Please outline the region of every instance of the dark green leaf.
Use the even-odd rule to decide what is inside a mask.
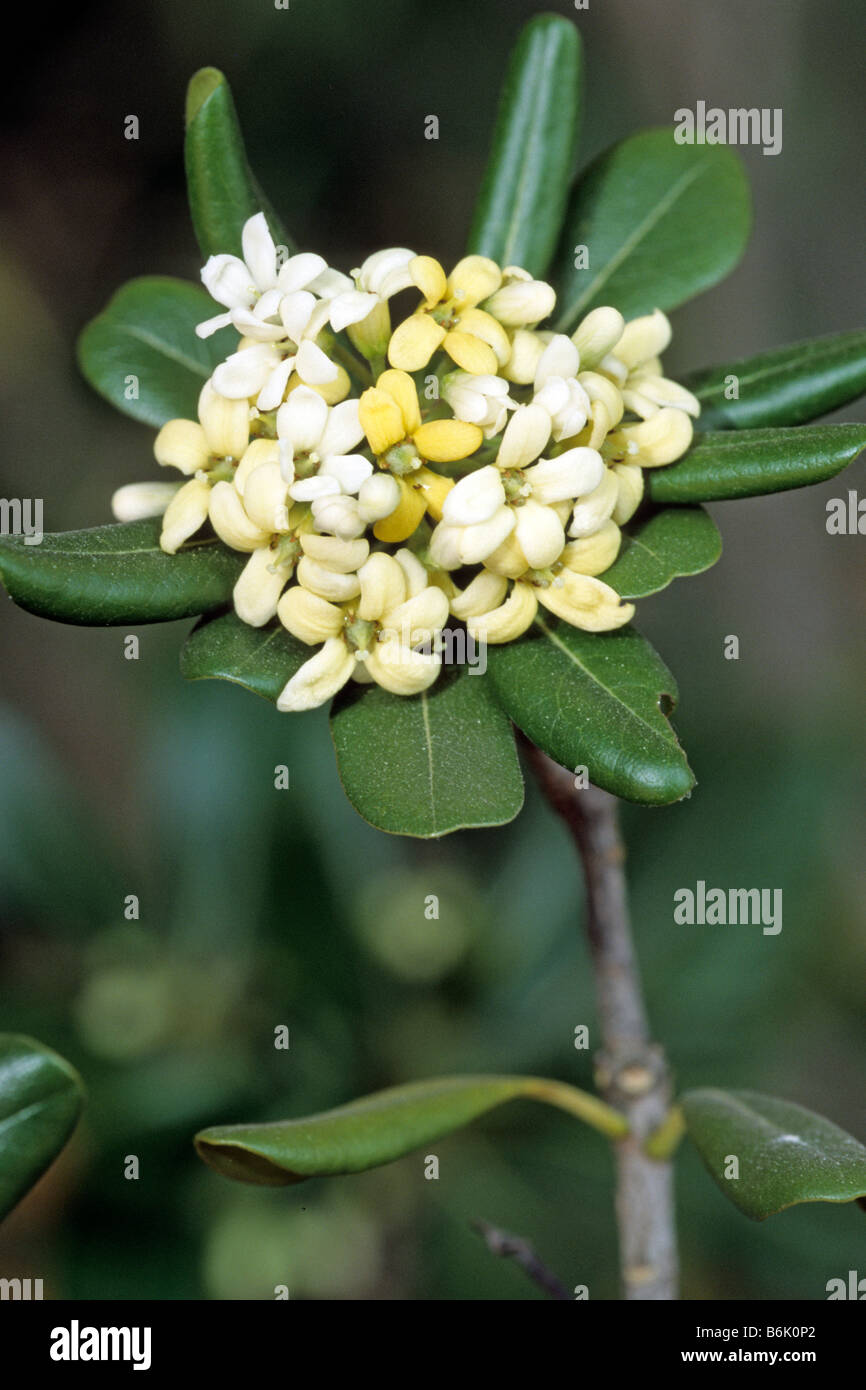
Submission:
[[[558,15],[539,15],[525,26],[512,53],[500,100],[492,147],[475,211],[468,250],[489,257],[503,266],[516,264],[538,276],[543,274],[554,250],[562,222],[577,139],[581,74],[581,42],[576,26]]]
[[[648,496],[656,503],[688,503],[725,500],[766,494],[822,482],[836,475],[866,447],[866,425],[816,425],[785,428],[727,431],[697,435],[687,456],[672,465],[648,471]]]
[[[430,1079],[385,1090],[327,1112],[295,1120],[209,1128],[196,1135],[195,1144],[200,1157],[227,1178],[263,1185],[284,1186],[312,1177],[356,1173],[391,1162],[446,1135],[506,1101],[523,1097],[547,1103],[569,1112],[612,1137],[621,1137],[628,1129],[623,1117],[602,1101],[569,1085],[533,1077],[468,1076]]]
[[[192,77],[187,91],[185,157],[189,204],[196,235],[203,257],[223,253],[241,255],[241,233],[244,222],[259,211],[264,211],[275,243],[292,250],[292,243],[257,182],[248,165],[238,118],[229,86],[223,74],[215,68],[203,68]]]
[[[675,680],[653,648],[632,627],[605,634],[587,634],[568,625],[541,620],[520,640],[488,649],[488,671],[503,709],[532,742],[566,768],[587,767],[591,782],[625,799],[646,804],[669,804],[687,795],[695,781],[663,709],[673,709],[677,696]]]
[[[44,536],[40,546],[26,546],[22,538],[0,538],[0,578],[12,599],[28,611],[54,620],[83,625],[135,625],[196,616],[227,603],[246,557],[226,548],[215,536],[191,540],[172,556],[159,549],[160,519],[155,519]]]
[[[104,311],[87,325],[78,340],[78,361],[87,381],[118,410],[148,424],[158,426],[173,418],[197,418],[197,402],[202,387],[217,365],[237,347],[238,335],[233,329],[222,330],[208,339],[197,338],[194,327],[215,314],[214,302],[202,288],[181,280],[167,277],[142,277],[129,282],[115,294]]]
[[[750,225],[750,198],[744,172],[736,152],[724,146],[675,144],[673,128],[647,130],[627,139],[600,156],[577,183],[567,211],[553,279],[559,296],[557,330],[570,333],[583,315],[598,305],[613,305],[627,317],[673,308],[716,283],[733,269],[746,246]],[[588,268],[575,269],[575,247],[588,247]]]
[[[433,838],[461,828],[501,825],[517,816],[523,802],[523,785],[510,724],[495,703],[484,676],[465,668],[445,667],[433,688],[412,698],[392,695],[375,685],[346,689],[334,706],[331,726],[343,788],[356,810],[376,828],[398,834]]]
[[[715,564],[721,555],[721,537],[712,519],[701,507],[662,510],[638,519],[623,534],[622,548],[616,561],[601,577],[625,599],[641,598],[661,590],[678,577],[698,574]]]
[[[255,628],[243,623],[233,611],[200,621],[189,637],[181,653],[181,673],[188,680],[216,678],[232,681],[261,696],[275,702],[284,685],[313,652],[293,637],[277,621],[263,628]]]
[[[856,330],[796,344],[725,365],[701,370],[682,379],[701,402],[701,427],[708,430],[802,424],[842,406],[866,392],[866,330]],[[738,394],[734,400],[725,398],[735,388]]]
[[[757,1221],[798,1203],[818,1201],[843,1203],[866,1196],[866,1146],[825,1118],[795,1103],[747,1091],[704,1089],[688,1092],[682,1100],[688,1131],[707,1168],[723,1193],[747,1216]],[[732,1156],[738,1160],[738,1177],[726,1177]]]
[[[43,1174],[62,1149],[75,1126],[83,1104],[84,1094],[80,1077],[66,1061],[50,1049],[26,1037],[0,1034],[0,1220],[6,1215]]]

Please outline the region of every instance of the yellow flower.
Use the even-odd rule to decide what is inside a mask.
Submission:
[[[381,468],[395,476],[401,492],[400,503],[390,515],[376,523],[373,534],[380,540],[391,543],[403,541],[413,534],[426,510],[438,521],[445,497],[453,485],[451,481],[424,466],[424,461],[447,462],[464,459],[476,451],[483,441],[483,430],[478,426],[454,419],[444,419],[422,423],[419,401],[414,381],[405,371],[390,369],[381,374],[375,387],[368,388],[360,398],[359,418],[372,451],[377,457]]]
[[[462,259],[447,278],[440,263],[431,257],[417,256],[409,263],[409,273],[424,297],[420,308],[396,328],[390,340],[388,359],[392,366],[407,371],[419,370],[426,366],[437,349],[442,347],[460,368],[472,374],[493,376],[508,359],[511,351],[508,333],[494,316],[476,307],[501,287],[503,275],[496,263],[482,256],[471,255]]]

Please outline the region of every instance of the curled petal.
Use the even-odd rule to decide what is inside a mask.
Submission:
[[[428,586],[429,580],[427,569],[414,553],[406,548],[402,548],[396,552],[394,557],[402,569],[407,586],[408,597],[414,597]]]
[[[175,554],[182,544],[200,529],[208,515],[210,488],[205,480],[194,478],[182,485],[164,512],[160,543],[162,550],[169,554]]]
[[[504,432],[497,458],[497,466],[502,469],[518,469],[525,468],[539,458],[549,440],[552,429],[551,417],[543,406],[530,404],[519,407],[512,415]]]
[[[463,528],[459,544],[460,559],[462,564],[474,564],[483,562],[495,551],[515,528],[516,521],[515,510],[504,505],[492,518],[479,524]]]
[[[564,548],[560,558],[564,566],[580,574],[594,576],[602,574],[613,564],[619,552],[621,543],[621,533],[619,527],[612,519],[605,521],[593,534],[569,542]]]
[[[324,704],[344,686],[352,674],[355,664],[354,657],[341,637],[333,637],[326,641],[320,651],[308,660],[287,683],[277,700],[277,708],[283,712],[298,712],[308,710]]]
[[[432,685],[438,676],[442,661],[438,654],[416,652],[394,639],[379,642],[371,650],[366,665],[367,672],[380,686],[394,694],[407,696],[418,693]]]
[[[234,587],[233,596],[235,611],[242,621],[253,627],[262,627],[276,615],[280,596],[292,573],[292,564],[277,564],[275,552],[268,546],[262,546],[252,553]]]
[[[476,640],[490,644],[500,644],[514,640],[526,631],[536,616],[538,604],[534,590],[530,584],[517,581],[513,584],[512,591],[506,601],[495,609],[467,618],[467,630]]]
[[[511,343],[507,332],[491,314],[477,308],[473,308],[459,313],[459,331],[479,339],[494,351],[497,361],[497,366],[502,367],[509,359],[511,352]]]
[[[266,291],[276,286],[276,249],[263,213],[259,212],[245,222],[242,232],[242,246],[244,261],[252,274],[259,291]]]
[[[354,573],[364,564],[369,555],[369,542],[364,539],[343,540],[337,537],[308,533],[300,536],[300,544],[304,554],[334,570],[343,573]]]
[[[572,340],[578,350],[581,368],[588,369],[596,367],[618,344],[625,326],[625,321],[621,313],[613,307],[600,306],[588,314],[580,323],[572,336]]]
[[[360,583],[357,573],[346,574],[332,569],[304,554],[297,565],[297,582],[311,592],[333,603],[342,603],[354,598],[360,593]]]
[[[247,476],[243,494],[243,508],[252,523],[268,534],[288,531],[288,513],[290,505],[287,486],[277,462],[269,462],[259,466]]]
[[[373,474],[373,464],[361,455],[348,454],[327,457],[319,470],[319,478],[336,481],[341,491],[347,494],[357,494],[360,487]]]
[[[471,308],[498,290],[502,280],[502,273],[499,267],[493,260],[473,253],[461,259],[453,269],[447,283],[447,294],[462,307]]]
[[[693,429],[691,418],[685,411],[667,407],[658,410],[656,414],[638,424],[624,426],[610,435],[610,443],[616,448],[621,448],[626,455],[623,461],[646,467],[663,466],[681,457],[687,450],[692,441]]]
[[[257,438],[250,442],[243,454],[234,473],[233,483],[240,496],[243,497],[247,479],[254,470],[265,464],[280,464],[280,447],[278,441],[264,438]]]
[[[396,479],[384,472],[377,472],[362,482],[358,491],[359,512],[364,521],[370,524],[381,521],[392,515],[399,505],[401,498],[401,491]]]
[[[276,362],[270,371],[256,399],[256,404],[260,411],[267,412],[277,409],[282,402],[286,393],[287,384],[295,368],[297,358],[293,356],[288,356]]]
[[[308,645],[316,645],[340,634],[343,630],[344,614],[342,608],[298,585],[293,585],[283,595],[278,604],[277,611],[281,623],[291,634]]]
[[[178,419],[167,422],[160,430],[154,442],[154,454],[158,465],[175,467],[187,477],[208,466],[210,453],[208,442],[202,426],[193,421]]]
[[[295,369],[303,382],[309,385],[323,385],[336,381],[339,375],[337,365],[331,361],[320,347],[310,340],[304,340],[299,347],[295,365]]]
[[[382,372],[377,381],[377,387],[386,392],[397,405],[401,414],[403,425],[403,433],[400,438],[408,438],[421,426],[421,416],[417,390],[414,380],[407,372],[392,368]]]
[[[579,497],[597,487],[604,475],[605,467],[602,457],[596,450],[585,447],[576,447],[550,459],[541,459],[539,463],[527,469],[524,475],[531,486],[533,499],[545,505]]]
[[[580,355],[573,341],[563,334],[554,334],[546,345],[537,364],[534,381],[534,388],[536,392],[541,390],[550,377],[569,378],[576,376],[580,363]]]
[[[314,499],[311,506],[314,523],[319,531],[328,533],[345,540],[361,537],[365,529],[365,522],[360,513],[359,504],[357,498],[338,493]]]
[[[397,506],[385,517],[374,524],[374,535],[378,540],[390,543],[399,543],[408,539],[415,531],[424,514],[425,504],[423,491],[401,478],[396,480],[400,496]]]
[[[232,400],[220,395],[208,381],[199,395],[198,411],[211,453],[219,457],[240,459],[247,447],[249,440],[249,408],[246,400]]]
[[[486,301],[485,308],[503,324],[509,327],[518,327],[535,324],[549,316],[555,305],[555,293],[549,284],[539,281],[516,281],[502,287]]]
[[[251,552],[269,541],[270,532],[259,527],[248,517],[241,499],[233,484],[220,481],[210,491],[208,512],[214,529],[223,541],[232,548],[244,552]]]
[[[329,408],[319,393],[307,386],[301,385],[291,392],[286,402],[280,406],[277,412],[276,425],[279,440],[290,445],[294,455],[304,455],[318,449],[329,418]]]
[[[365,436],[360,420],[358,399],[343,401],[332,408],[329,413],[326,425],[320,439],[320,450],[323,456],[347,454],[352,452]]]
[[[608,631],[621,627],[634,616],[634,604],[623,604],[620,597],[612,588],[596,578],[578,574],[566,568],[547,588],[537,587],[537,600],[557,616],[582,630],[594,632]]]
[[[277,276],[277,286],[282,294],[289,295],[308,287],[327,271],[327,264],[323,257],[315,253],[307,252],[290,256],[282,265]]]
[[[488,521],[505,505],[506,496],[499,470],[493,465],[487,465],[468,474],[457,482],[444,499],[442,510],[443,521],[450,526],[469,526]]]
[[[604,476],[596,488],[579,499],[575,506],[568,532],[570,538],[577,538],[592,534],[611,517],[619,497],[619,481],[611,469],[606,469]]]
[[[232,354],[216,367],[212,379],[214,389],[221,395],[231,399],[247,399],[258,394],[267,381],[272,371],[280,365],[282,359],[278,351],[269,344],[258,343],[239,350]]]
[[[495,374],[499,364],[494,350],[480,338],[461,329],[452,329],[446,333],[442,345],[459,367],[472,374]]]
[[[630,370],[651,359],[658,357],[669,345],[672,334],[670,322],[662,311],[656,309],[651,315],[641,316],[627,323],[615,348],[615,357]]]
[[[250,271],[246,264],[236,256],[225,254],[210,256],[201,272],[201,280],[211,297],[228,309],[234,309],[242,306],[249,307],[255,297],[256,288],[251,279]]]
[[[565,544],[565,533],[559,518],[553,509],[531,499],[516,509],[516,519],[515,536],[531,569],[545,569],[557,560]]]
[[[395,559],[384,552],[375,552],[360,568],[357,575],[361,597],[358,609],[359,616],[367,622],[381,619],[405,600],[407,594],[405,577],[402,569]]]
[[[511,351],[508,359],[503,368],[503,374],[507,380],[516,384],[525,385],[531,384],[534,380],[538,364],[544,349],[544,340],[532,330],[519,328],[514,332],[511,342]]]
[[[443,628],[448,618],[449,606],[447,597],[440,587],[430,585],[385,614],[382,620],[383,629],[388,636],[396,637],[405,645],[411,647],[430,642]]]
[[[451,611],[458,619],[465,620],[492,611],[501,605],[507,592],[507,579],[487,569],[482,569],[462,592],[458,591],[451,601]]]
[[[614,466],[612,470],[618,481],[618,498],[612,514],[613,521],[618,525],[623,525],[633,516],[641,502],[644,490],[644,479],[643,470],[637,465],[622,464]]]
[[[446,571],[459,568],[462,563],[460,555],[460,547],[465,529],[461,526],[452,526],[442,521],[434,530],[431,537],[429,549],[431,559],[437,566]]]

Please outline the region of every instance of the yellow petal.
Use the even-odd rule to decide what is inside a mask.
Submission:
[[[327,640],[323,647],[300,668],[286,685],[277,700],[277,708],[284,712],[300,712],[320,706],[338,692],[351,676],[355,666],[354,657],[342,638],[334,637]]]
[[[427,512],[438,522],[442,520],[442,507],[447,496],[454,486],[454,480],[443,476],[432,470],[423,467],[414,474],[413,481],[416,487],[420,488],[424,499]]]
[[[416,256],[409,263],[408,269],[412,280],[425,297],[425,307],[432,308],[440,302],[446,294],[447,280],[444,270],[440,263],[432,257],[424,256]]]
[[[281,623],[294,636],[309,645],[314,645],[339,635],[343,628],[344,614],[340,607],[298,585],[294,585],[283,594],[278,604],[277,613]]]
[[[233,590],[234,610],[243,622],[254,627],[262,627],[272,619],[277,611],[279,598],[292,573],[292,565],[277,564],[276,555],[268,545],[253,551]]]
[[[351,380],[345,369],[336,363],[337,376],[325,384],[303,383],[296,372],[290,378],[287,389],[287,396],[300,385],[307,385],[324,399],[327,404],[332,405],[340,403],[348,396],[351,389]]]
[[[502,367],[508,362],[511,355],[511,342],[505,329],[492,315],[480,309],[473,308],[459,314],[459,331],[468,333],[489,345],[493,350],[497,358],[498,368]]]
[[[198,403],[198,414],[206,436],[211,453],[218,456],[239,459],[244,452],[249,441],[249,402],[245,399],[228,399],[217,393],[208,380],[202,389]]]
[[[410,437],[421,424],[421,416],[416,386],[411,376],[403,370],[388,369],[380,375],[376,384],[378,390],[385,391],[397,404],[401,412],[404,428],[402,438]]]
[[[168,422],[161,428],[154,442],[154,452],[157,463],[163,466],[172,466],[188,476],[209,465],[210,452],[206,436],[202,426],[190,420],[177,419]]]
[[[394,694],[407,696],[418,693],[434,683],[441,668],[441,659],[439,655],[416,652],[394,639],[378,643],[371,650],[366,666],[368,673],[380,686]]]
[[[457,618],[464,620],[489,612],[500,606],[504,599],[508,588],[506,578],[485,568],[481,570],[463,591],[458,591],[451,600],[451,611]]]
[[[414,533],[424,514],[425,508],[425,500],[423,491],[410,485],[403,478],[397,478],[402,498],[395,510],[387,517],[375,523],[373,530],[376,538],[381,541],[389,543],[399,543],[406,540]]]
[[[162,550],[173,555],[183,543],[198,530],[207,518],[210,488],[206,481],[194,478],[182,486],[168,505],[164,515],[160,543]]]
[[[384,455],[388,449],[401,442],[405,437],[402,413],[397,402],[389,393],[376,387],[365,390],[361,395],[359,405],[359,420],[372,450],[377,455]]]
[[[252,523],[269,534],[289,531],[289,509],[292,503],[288,496],[288,488],[277,462],[269,462],[252,471],[246,479],[243,497],[243,507]]]
[[[552,585],[536,590],[538,601],[559,617],[582,630],[596,632],[613,630],[629,622],[635,612],[633,604],[623,604],[618,593],[598,579],[578,574],[565,568]]]
[[[410,372],[419,370],[428,364],[433,354],[443,341],[447,331],[425,312],[418,312],[406,319],[393,331],[388,350],[388,360],[393,367]]]
[[[463,370],[476,375],[496,375],[498,368],[498,362],[494,350],[479,338],[455,328],[444,335],[443,345],[456,364]]]
[[[221,480],[210,490],[209,505],[209,516],[214,529],[223,541],[232,548],[244,552],[251,552],[270,541],[270,533],[257,526],[246,514],[243,503],[233,484]]]
[[[247,480],[252,472],[262,464],[279,464],[279,441],[269,439],[259,438],[254,440],[249,444],[236,468],[233,479],[234,485],[239,493],[243,497]]]
[[[449,606],[447,597],[440,588],[430,585],[418,594],[410,598],[385,614],[383,620],[383,639],[393,636],[411,648],[430,641],[443,628],[448,618]]]
[[[610,567],[618,555],[621,543],[621,533],[618,525],[609,518],[597,531],[590,535],[570,542],[564,547],[561,557],[563,565],[577,573],[592,576],[600,575]]]
[[[523,634],[535,618],[538,604],[533,588],[528,583],[516,582],[508,599],[498,608],[467,619],[467,630],[476,640],[492,644],[501,644],[515,639]]]
[[[686,452],[692,440],[693,428],[691,418],[685,411],[670,407],[663,407],[648,419],[638,424],[624,426],[609,436],[610,443],[623,450],[624,456],[623,462],[648,467],[663,466],[676,460]]]
[[[369,557],[369,543],[363,539],[345,540],[337,537],[308,533],[300,536],[300,543],[304,554],[340,573],[354,573]]]
[[[413,437],[416,448],[423,458],[432,462],[446,462],[464,459],[476,451],[483,441],[483,429],[478,426],[454,419],[431,421],[421,425]]]
[[[519,544],[513,531],[484,561],[485,567],[499,575],[510,578],[518,578],[524,574],[528,568],[526,558]]]
[[[474,306],[497,290],[502,283],[502,273],[499,266],[489,258],[477,255],[470,255],[461,259],[453,269],[447,283],[447,294],[457,301],[458,308],[468,308]]]
[[[642,499],[644,491],[644,478],[643,471],[638,465],[621,464],[614,465],[612,471],[618,480],[619,488],[617,501],[612,514],[613,521],[620,526],[625,524],[635,513]]]
[[[335,603],[346,602],[356,597],[360,592],[360,584],[357,573],[346,574],[332,569],[307,555],[303,555],[297,566],[297,579],[299,584],[314,594]]]
[[[407,592],[406,580],[402,569],[395,559],[384,552],[375,552],[358,571],[361,598],[358,607],[358,614],[364,621],[376,621],[405,601]]]

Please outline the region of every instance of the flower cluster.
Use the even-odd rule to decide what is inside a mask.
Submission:
[[[319,649],[288,682],[277,703],[282,710],[304,710],[325,702],[349,680],[374,681],[395,694],[411,695],[431,686],[440,670],[441,631],[453,616],[479,641],[502,644],[522,635],[541,606],[573,626],[598,633],[629,622],[634,609],[600,578],[619,554],[621,532],[643,498],[643,469],[670,464],[688,449],[699,404],[689,391],[664,377],[659,357],[670,341],[670,324],[660,311],[627,323],[614,307],[590,311],[571,336],[539,328],[556,305],[554,290],[517,267],[502,268],[483,256],[468,255],[447,275],[438,261],[401,247],[379,251],[348,277],[311,252],[281,257],[261,212],[243,227],[243,257],[212,255],[202,271],[203,284],[224,311],[197,327],[201,338],[232,325],[241,340],[201,390],[197,420],[171,420],[154,441],[157,463],[178,470],[188,481],[129,485],[114,494],[113,511],[121,521],[163,514],[161,548],[173,554],[208,521],[227,546],[250,555],[233,592],[237,615],[256,628],[277,618],[299,640]],[[421,301],[392,331],[390,300],[413,289]]]

